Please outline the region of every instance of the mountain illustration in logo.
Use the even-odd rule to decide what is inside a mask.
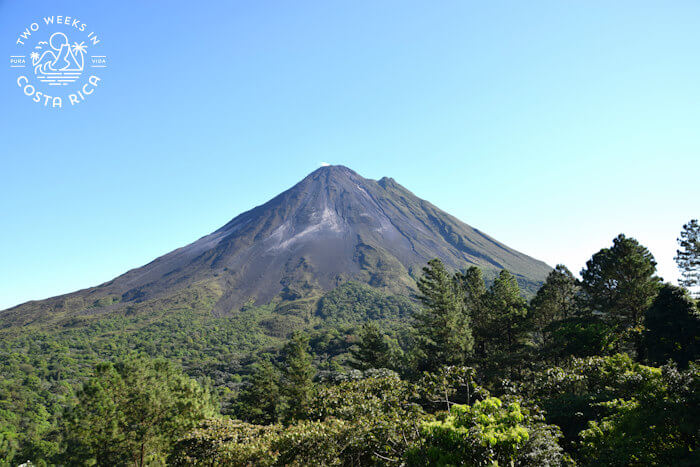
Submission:
[[[65,33],[59,32],[52,34],[48,42],[44,41],[38,43],[35,47],[36,50],[30,55],[36,76],[40,81],[48,83],[50,85],[66,85],[78,80],[84,69],[84,57],[86,53],[87,47],[83,42],[79,43],[75,42],[71,46]],[[49,45],[50,49],[42,52],[44,53],[37,52],[42,50],[45,45]]]

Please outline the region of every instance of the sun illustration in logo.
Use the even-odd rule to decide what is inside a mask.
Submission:
[[[36,76],[41,81],[53,86],[60,86],[67,85],[77,80],[81,75],[84,69],[87,46],[84,42],[74,42],[70,45],[68,37],[64,32],[55,32],[50,36],[49,41],[41,41],[35,46],[35,50],[30,55]],[[43,50],[45,46],[48,50]]]

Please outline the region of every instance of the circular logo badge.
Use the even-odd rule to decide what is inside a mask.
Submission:
[[[102,80],[101,75],[108,66],[107,56],[101,52],[102,39],[78,18],[67,16],[47,16],[38,21],[34,22],[19,33],[16,40],[17,54],[10,56],[10,67],[18,71],[16,83],[21,92],[42,106],[59,109],[80,104],[95,92]]]

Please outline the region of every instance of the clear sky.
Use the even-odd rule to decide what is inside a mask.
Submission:
[[[669,281],[677,277],[673,257],[681,224],[700,215],[700,1],[375,1],[123,1],[115,2],[0,0],[0,48],[4,61],[0,81],[0,308],[96,285],[215,230],[231,218],[285,190],[324,162],[346,165],[368,178],[391,176],[418,195],[503,242],[552,265],[562,262],[577,273],[588,258],[620,232],[636,237],[656,255],[661,275]],[[72,15],[99,33],[109,65],[98,88],[84,103],[59,110],[44,108],[23,94],[7,58],[16,53],[18,32],[46,15]]]

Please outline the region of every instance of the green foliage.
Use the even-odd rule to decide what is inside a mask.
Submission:
[[[475,370],[469,367],[447,366],[440,368],[434,372],[425,372],[415,386],[418,395],[422,404],[428,411],[433,412],[443,409],[449,411],[453,405],[460,403],[469,404],[475,399],[487,397],[489,393],[475,383]]]
[[[415,327],[417,331],[423,369],[437,368],[443,365],[458,365],[465,362],[473,346],[473,342],[469,318],[466,310],[461,286],[457,277],[449,274],[440,260],[434,259],[428,262],[428,266],[423,269],[423,275],[416,284],[420,292],[418,298],[423,306],[422,310],[415,315]]]
[[[700,286],[700,224],[697,219],[694,219],[683,226],[680,236],[677,240],[680,248],[676,254],[675,260],[678,266],[681,271],[682,277],[679,281],[680,285],[689,288]]]
[[[271,449],[271,438],[278,436],[282,427],[278,425],[255,425],[229,419],[209,419],[183,437],[174,445],[168,458],[168,464],[175,466],[248,465],[257,465],[264,466],[274,465],[278,454]]]
[[[542,348],[547,348],[551,346],[551,324],[575,316],[577,309],[577,297],[579,293],[579,288],[571,272],[563,265],[557,265],[553,271],[548,275],[544,283],[530,303],[530,310],[529,317],[532,323],[537,343]]]
[[[682,288],[659,286],[652,256],[634,240],[619,236],[612,248],[601,250],[588,263],[580,286],[565,267],[557,266],[528,307],[513,275],[501,270],[488,290],[478,267],[451,275],[440,261],[430,261],[417,285],[422,307],[349,282],[320,299],[314,315],[311,300],[261,306],[248,305],[232,315],[212,316],[211,311],[220,294],[214,283],[187,288],[172,296],[122,307],[116,297],[68,298],[48,325],[38,321],[19,330],[10,326],[0,332],[0,465],[24,462],[73,464],[274,465],[426,465],[561,465],[570,461],[558,443],[563,433],[566,450],[584,465],[696,465],[700,427],[697,363],[698,309]],[[222,413],[234,413],[246,422],[219,418],[209,392],[178,369],[214,387],[222,398]],[[657,369],[635,362],[632,357],[660,365],[670,358],[689,370],[680,371],[670,364]],[[135,350],[145,355],[166,357],[171,363],[139,357],[123,358]],[[617,349],[631,350],[630,341],[645,353],[609,355]],[[487,383],[494,397],[476,381]]]
[[[62,432],[64,451],[59,457],[60,462],[76,465],[91,462],[101,465],[151,464],[163,461],[172,443],[195,426],[203,419],[212,416],[217,411],[208,391],[176,369],[172,364],[163,360],[150,360],[143,357],[132,357],[114,364],[106,363],[97,365],[94,370],[94,376],[85,383],[77,395],[77,403],[65,414]]]
[[[51,456],[58,448],[50,433],[55,430],[59,414],[67,405],[97,362],[117,360],[135,351],[154,357],[162,357],[183,368],[186,374],[214,387],[222,402],[223,413],[232,413],[240,382],[253,371],[253,365],[265,353],[277,353],[293,330],[308,329],[315,356],[328,370],[346,367],[357,324],[364,321],[364,314],[354,315],[354,309],[370,311],[376,306],[384,306],[381,316],[394,317],[379,322],[389,341],[401,339],[408,335],[404,316],[417,306],[407,298],[390,298],[368,287],[372,294],[352,296],[338,304],[338,313],[350,317],[347,323],[330,319],[327,324],[316,317],[309,319],[293,315],[280,315],[275,303],[264,306],[247,306],[235,314],[216,316],[210,313],[220,293],[212,284],[204,283],[183,290],[172,296],[109,309],[107,305],[113,298],[98,299],[90,314],[71,315],[62,311],[20,328],[10,326],[0,330],[0,425],[5,441],[0,444],[0,459],[21,461]],[[17,316],[17,320],[30,318]],[[291,319],[279,321],[279,317]]]
[[[356,326],[352,326],[326,327],[320,326],[316,329],[308,332],[311,352],[315,357],[315,361],[319,370],[326,371],[333,371],[342,369],[349,363],[352,347],[356,342],[356,335],[357,330]]]
[[[280,377],[278,371],[269,360],[262,360],[256,367],[248,383],[239,394],[236,406],[236,414],[241,418],[252,423],[263,424],[267,424],[276,422],[280,416],[281,394],[279,386]]]
[[[561,427],[566,439],[571,442],[575,440],[579,432],[592,420],[599,418],[603,412],[598,409],[598,403],[631,396],[638,388],[640,384],[651,385],[658,383],[659,370],[636,363],[626,354],[617,354],[612,356],[604,357],[572,358],[565,366],[548,368],[525,385],[523,392],[544,409],[547,414],[547,420]]]
[[[377,457],[367,450],[367,446],[362,443],[365,433],[356,424],[337,419],[330,419],[325,422],[301,420],[289,425],[273,425],[261,426],[227,420],[223,421],[212,420],[187,436],[176,445],[169,459],[169,464],[176,466],[209,466],[213,465],[268,466],[345,465],[373,465]]]
[[[435,401],[447,393],[450,398],[469,388],[473,397],[483,397],[485,392],[473,384],[473,369],[452,367],[442,369],[435,375],[426,375],[415,383],[401,379],[394,373],[383,370],[370,370],[358,379],[348,377],[338,383],[324,383],[317,386],[306,408],[304,418],[285,425],[278,424],[258,426],[236,422],[209,421],[183,438],[175,447],[171,460],[176,465],[206,465],[214,459],[216,464],[251,465],[382,465],[402,462],[408,450],[424,444],[419,429],[423,422],[434,420],[429,411]]]
[[[694,364],[687,372],[682,373],[672,366],[662,367],[662,371],[656,374],[655,384],[643,384],[632,394],[597,404],[606,414],[602,419],[591,421],[586,429],[581,432],[581,464],[586,465],[608,465],[615,466],[638,465],[670,465],[693,466],[700,465],[700,372]]]
[[[656,263],[651,253],[634,239],[620,234],[613,241],[613,247],[602,249],[591,258],[581,272],[583,289],[586,294],[588,305],[593,311],[600,312],[616,328],[621,344],[626,340],[639,346],[641,327],[644,313],[658,292],[661,280],[655,275]]]
[[[671,359],[684,368],[688,366],[689,362],[697,359],[700,355],[700,312],[697,305],[688,295],[684,289],[667,284],[663,286],[649,309],[645,312],[644,325],[645,329],[644,338],[645,353],[648,360],[655,364],[662,364]]]
[[[393,320],[409,318],[417,309],[416,304],[404,296],[392,295],[387,296],[366,285],[355,282],[347,282],[324,295],[318,302],[316,314],[327,323],[357,324],[372,320]]]
[[[586,465],[667,465],[688,462],[697,451],[700,429],[700,414],[698,400],[698,372],[695,366],[683,374],[671,366],[655,368],[635,363],[626,353],[612,356],[573,359],[566,366],[550,368],[538,375],[522,387],[522,391],[545,410],[548,422],[558,425],[564,433],[568,448],[580,462]]]
[[[0,339],[0,463],[16,463],[30,459],[45,458],[52,456],[58,451],[58,445],[53,434],[56,425],[57,415],[74,394],[70,382],[75,370],[75,360],[66,356],[66,348],[48,339],[31,339],[25,336],[21,341],[30,350],[26,353],[24,345],[13,346],[14,341]],[[50,354],[44,358],[44,353]]]
[[[475,266],[471,266],[465,273],[456,273],[456,278],[463,295],[465,310],[469,317],[474,341],[473,348],[477,357],[485,357],[485,349],[488,324],[488,317],[486,299],[487,293],[486,286],[481,269]]]
[[[9,465],[10,460],[14,458],[17,453],[19,446],[17,440],[17,436],[12,427],[6,425],[0,427],[0,465]]]
[[[385,336],[374,322],[369,322],[364,324],[359,335],[360,340],[357,344],[357,348],[350,351],[354,360],[350,362],[351,366],[361,370],[366,370],[370,368],[390,368],[394,367],[392,350]]]
[[[311,397],[313,389],[313,384],[312,380],[315,372],[309,352],[309,340],[307,336],[300,334],[295,334],[291,340],[286,344],[283,350],[284,357],[282,371],[281,392],[285,400],[284,415],[285,419],[297,419],[304,418],[307,405]]]
[[[350,455],[346,460],[356,459],[357,465],[365,465],[377,462],[382,459],[399,460],[411,442],[416,441],[417,433],[414,427],[426,417],[420,406],[411,402],[417,394],[416,386],[401,379],[396,375],[380,375],[367,377],[359,380],[343,382],[337,385],[325,385],[320,387],[309,408],[309,416],[318,421],[340,419],[353,425],[355,432],[355,444],[348,447]]]
[[[495,343],[509,348],[515,346],[527,327],[525,318],[527,314],[526,303],[521,294],[518,284],[513,275],[504,269],[494,281],[486,297],[489,315],[489,335]]]
[[[259,426],[230,421],[209,421],[186,436],[176,445],[170,460],[175,465],[211,465],[212,460],[217,465],[374,465],[389,460],[399,461],[410,444],[417,439],[416,425],[426,418],[419,406],[409,403],[413,390],[411,384],[401,380],[395,374],[345,382],[335,385],[322,385],[308,405],[307,420],[299,420],[286,425]]]
[[[471,311],[480,308],[483,304],[483,299],[487,291],[482,271],[479,267],[471,266],[463,273],[457,273],[456,276],[458,279],[464,294],[464,300],[467,305],[467,309]]]
[[[508,375],[512,376],[514,371],[521,366],[529,328],[529,323],[527,319],[527,304],[521,294],[518,284],[513,275],[504,269],[496,278],[485,296],[484,317],[479,319],[484,323],[483,334],[477,338],[484,342],[484,354],[480,360],[480,365],[487,379],[497,375]]]
[[[408,465],[433,465],[438,466],[461,465],[561,465],[564,459],[557,441],[559,434],[557,428],[538,421],[516,401],[505,404],[498,398],[490,397],[476,402],[472,405],[456,405],[433,421],[423,423],[421,430],[422,439],[420,446],[410,450],[407,455]]]
[[[616,338],[614,330],[607,321],[596,315],[590,314],[584,314],[552,322],[545,330],[549,335],[549,344],[541,349],[540,355],[544,361],[552,361],[556,364],[568,357],[586,357],[600,355],[606,355],[612,353],[613,344]]]

